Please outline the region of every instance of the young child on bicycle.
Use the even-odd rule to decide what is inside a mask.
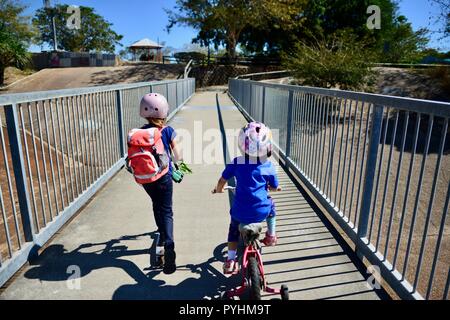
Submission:
[[[168,159],[168,169],[166,174],[151,183],[147,183],[141,184],[152,200],[154,217],[160,235],[156,254],[164,257],[163,273],[170,274],[176,271],[176,257],[173,230],[173,221],[172,200],[173,192],[172,169],[172,160],[176,162],[181,159],[174,140],[176,133],[174,129],[169,126],[165,126],[169,108],[169,104],[164,96],[156,93],[145,94],[140,103],[140,116],[146,119],[148,124],[144,125],[141,129],[157,128],[161,135],[161,139],[164,147],[164,151],[167,155]],[[172,153],[172,149],[174,159],[171,158]]]
[[[271,246],[276,244],[277,240],[275,229],[275,212],[273,199],[268,195],[268,190],[275,191],[281,191],[279,185],[275,167],[268,159],[271,155],[272,149],[272,135],[270,129],[263,124],[256,122],[252,122],[242,129],[239,135],[238,144],[243,156],[235,158],[231,163],[227,165],[213,193],[222,193],[228,180],[235,177],[237,185],[233,204],[230,211],[231,219],[228,236],[228,256],[223,268],[225,274],[234,274],[238,272],[239,268],[236,255],[240,233],[239,228],[239,224],[245,224],[258,223],[267,220],[268,229],[262,242],[266,245]]]

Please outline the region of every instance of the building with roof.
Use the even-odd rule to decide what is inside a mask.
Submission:
[[[133,61],[143,61],[162,62],[162,48],[164,47],[155,42],[147,38],[143,39],[138,41],[129,46],[129,51],[131,52]]]

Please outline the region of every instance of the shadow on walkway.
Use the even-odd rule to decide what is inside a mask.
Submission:
[[[80,271],[79,277],[83,278],[96,270],[106,268],[119,268],[128,274],[137,283],[123,285],[117,288],[112,296],[113,300],[144,300],[148,299],[157,300],[188,300],[211,299],[219,297],[221,292],[236,285],[236,278],[227,278],[211,264],[215,262],[224,260],[223,251],[227,244],[224,243],[216,247],[211,258],[200,264],[190,264],[178,267],[176,272],[186,272],[192,275],[186,275],[185,280],[176,285],[166,285],[164,280],[154,279],[163,271],[155,265],[155,258],[152,253],[158,239],[158,232],[144,234],[125,236],[102,243],[85,243],[72,251],[68,251],[61,245],[52,245],[46,248],[32,264],[30,269],[24,274],[27,279],[37,279],[50,282],[61,281],[67,281],[71,274],[70,267],[77,266]],[[154,242],[150,249],[129,250],[126,245],[120,243],[124,241],[137,240],[149,236]],[[142,270],[134,263],[126,259],[127,256],[149,255],[149,267]],[[98,246],[103,246],[100,250],[88,251]]]

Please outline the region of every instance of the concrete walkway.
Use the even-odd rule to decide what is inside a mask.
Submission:
[[[51,242],[42,252],[38,260],[24,269],[0,294],[1,299],[215,299],[224,288],[231,288],[239,283],[239,277],[228,278],[222,275],[221,271],[229,220],[229,199],[226,194],[213,196],[210,192],[223,169],[224,165],[193,164],[194,175],[187,176],[181,185],[174,185],[175,234],[178,268],[176,273],[169,276],[151,268],[151,256],[148,249],[154,245],[156,227],[153,220],[150,200],[125,169],[118,173],[94,198]],[[278,167],[279,176],[284,191],[274,195],[277,204],[279,245],[263,249],[265,265],[269,283],[278,288],[283,282],[289,286],[291,299],[378,299],[384,296],[383,292],[374,292],[365,281],[365,271],[337,234],[321,215],[314,210],[282,169]],[[237,129],[245,124],[244,118],[223,92],[198,92],[172,121],[171,125],[176,129],[186,129],[194,133],[194,126],[202,125],[203,132],[210,128]],[[219,157],[231,158],[237,154],[229,148],[225,148]]]

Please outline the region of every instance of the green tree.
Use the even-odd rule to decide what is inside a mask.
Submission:
[[[356,35],[346,31],[337,33],[309,42],[301,41],[297,43],[293,49],[288,52],[282,54],[283,65],[288,69],[294,71],[294,76],[299,83],[304,85],[327,88],[338,88],[346,90],[356,90],[361,89],[368,85],[372,84],[375,74],[370,65],[374,60],[375,56],[368,42],[358,40]]]
[[[401,62],[416,62],[420,57],[420,52],[428,42],[427,36],[427,30],[423,29],[414,31],[411,25],[404,16],[399,15],[397,1],[393,0],[312,0],[309,4],[305,12],[305,19],[304,27],[299,34],[300,39],[304,39],[308,42],[319,34],[323,36],[329,35],[339,30],[349,30],[357,36],[356,41],[366,41],[370,39],[369,45],[377,55],[379,61],[396,63]],[[367,25],[367,20],[369,16],[367,9],[371,4],[380,7],[381,21],[380,29],[369,29]]]
[[[119,57],[123,60],[129,60],[130,58],[131,53],[126,47],[125,49],[121,49],[118,53]]]
[[[378,61],[389,62],[411,62],[417,60],[427,40],[425,29],[414,31],[406,19],[398,14],[397,0],[232,0],[178,0],[174,10],[168,10],[169,16],[168,30],[176,24],[188,25],[198,30],[198,36],[193,40],[207,46],[213,44],[216,48],[221,44],[225,45],[230,56],[234,57],[236,45],[240,46],[245,53],[261,53],[275,55],[295,49],[298,43],[315,44],[317,38],[324,38],[337,32],[349,29],[355,36],[355,40],[367,43],[378,56]],[[381,29],[370,29],[367,23],[371,13],[367,12],[368,7],[374,5],[380,7]]]
[[[29,60],[29,55],[27,51],[28,44],[30,43],[33,33],[29,23],[29,17],[24,16],[23,13],[26,7],[17,1],[11,0],[0,0],[0,85],[4,85],[4,73],[7,66],[15,66],[21,68],[27,64]]]
[[[433,24],[438,26],[438,30],[435,31],[435,33],[441,34],[441,40],[445,38],[450,37],[450,2],[447,1],[449,0],[429,0],[430,2],[433,6],[437,6],[439,10],[439,13],[434,17],[434,21],[435,20]]]
[[[81,21],[79,30],[75,29],[69,29],[66,24],[70,15],[67,11],[68,5],[57,5],[53,8],[44,8],[37,10],[33,19],[33,23],[39,31],[37,42],[41,44],[46,43],[53,46],[54,44],[52,25],[52,15],[55,16],[57,39],[59,49],[77,52],[103,52],[114,53],[116,45],[120,45],[123,36],[118,34],[112,30],[112,24],[96,13],[94,9],[90,7],[80,6],[80,13]]]
[[[266,25],[274,21],[278,21],[278,25],[282,26],[286,29],[296,24],[301,20],[298,16],[302,5],[306,0],[286,0],[282,1],[270,0],[177,0],[174,10],[166,10],[169,17],[169,23],[166,29],[170,30],[174,25],[186,25],[198,30],[198,36],[193,40],[207,46],[213,43],[216,48],[221,44],[225,45],[229,57],[234,58],[236,55],[236,48],[240,41],[243,30],[248,27],[256,27]]]
[[[397,8],[396,4],[391,0],[310,0],[301,4],[301,13],[295,17],[299,23],[291,24],[287,29],[284,24],[280,24],[273,20],[269,23],[262,25],[247,27],[242,34],[242,41],[249,51],[259,52],[265,50],[275,53],[292,49],[298,41],[309,43],[314,43],[317,38],[323,37],[334,33],[340,30],[350,29],[360,39],[371,37],[373,39],[372,45],[382,49],[382,39],[389,33],[392,28]],[[368,16],[367,9],[371,5],[376,5],[380,7],[382,28],[378,30],[368,30],[367,23]]]
[[[424,50],[429,41],[427,37],[428,30],[423,28],[416,31],[414,31],[411,25],[404,16],[399,16],[396,20],[396,22],[389,35],[384,38],[383,47],[383,51],[381,57],[384,61],[382,62],[399,63],[418,63],[424,56]]]

